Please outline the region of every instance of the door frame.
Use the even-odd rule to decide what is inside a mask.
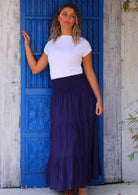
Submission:
[[[25,130],[25,89],[25,56],[24,39],[25,38],[21,37],[21,158],[20,164],[21,170],[21,186],[24,187],[25,187],[25,155],[24,157],[25,150],[23,146],[22,148],[22,145],[25,145],[24,128]],[[103,99],[103,1],[105,0],[99,0],[99,42],[100,42],[99,47],[99,77],[100,79],[98,80],[99,84],[100,91]],[[100,160],[102,168],[102,175],[98,181],[94,180],[93,179],[93,184],[103,184],[104,182],[104,152],[103,150],[104,146],[103,142],[104,138],[103,129],[103,119],[104,115],[102,114],[103,115],[98,117],[99,123],[99,127],[100,131],[99,134]],[[21,30],[25,29],[25,1],[23,0],[21,0]],[[101,35],[102,33],[102,37]]]

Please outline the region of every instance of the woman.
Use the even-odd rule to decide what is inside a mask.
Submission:
[[[80,195],[85,195],[87,192],[86,184],[93,178],[97,178],[101,173],[101,169],[99,160],[98,137],[98,124],[97,115],[102,115],[103,109],[102,100],[97,80],[93,69],[91,55],[91,47],[88,41],[81,36],[81,19],[79,10],[73,3],[67,3],[60,7],[54,17],[51,29],[50,39],[45,46],[43,54],[38,61],[35,60],[30,47],[30,37],[23,29],[22,34],[25,39],[25,45],[27,60],[33,74],[37,74],[43,70],[49,63],[50,69],[50,75],[52,83],[52,92],[50,107],[51,127],[50,131],[51,147],[51,152],[47,167],[46,183],[52,189],[59,191],[65,191],[65,194],[76,194],[78,189]],[[84,75],[81,65],[82,61],[85,73]],[[96,96],[97,102],[95,99]]]

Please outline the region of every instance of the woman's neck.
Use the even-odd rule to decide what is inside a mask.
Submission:
[[[72,31],[69,31],[61,30],[61,35],[72,35]]]

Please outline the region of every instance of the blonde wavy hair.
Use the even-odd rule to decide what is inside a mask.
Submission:
[[[53,39],[54,43],[61,34],[61,28],[60,24],[58,20],[58,17],[62,10],[66,7],[68,7],[74,9],[75,13],[75,23],[72,30],[72,35],[73,41],[75,45],[79,42],[81,35],[81,17],[79,9],[72,3],[66,3],[64,4],[59,8],[54,17],[50,31],[50,33],[49,40]]]

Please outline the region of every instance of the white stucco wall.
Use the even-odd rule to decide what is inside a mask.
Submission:
[[[15,187],[20,186],[20,0],[0,0],[0,183],[1,187]]]
[[[135,151],[134,150],[133,146],[135,145],[132,141],[131,136],[133,135],[127,129],[131,126],[128,126],[128,121],[126,120],[129,116],[128,115],[129,113],[135,116],[136,115],[135,110],[137,110],[138,112],[138,13],[137,13],[132,10],[131,10],[127,13],[122,13],[121,38],[122,36],[121,43],[122,71],[122,86],[121,93],[122,94],[121,101],[121,105],[122,113],[121,111],[122,119],[122,180],[126,182],[128,181],[133,182],[133,181],[138,182],[138,173],[137,169],[138,161],[138,154],[136,154],[135,159],[136,160],[132,161],[132,162],[128,160],[128,156],[131,152]],[[138,129],[138,125],[137,123],[137,127]]]

